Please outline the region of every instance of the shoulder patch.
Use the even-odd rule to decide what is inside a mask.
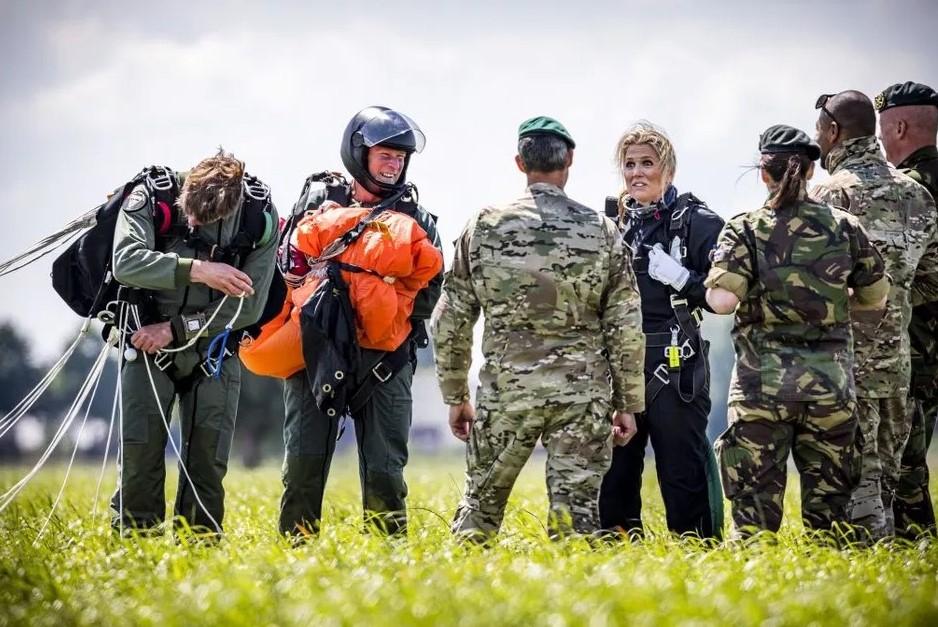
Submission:
[[[729,257],[732,251],[732,246],[725,244],[716,247],[711,250],[709,254],[710,261],[713,263],[721,262]]]
[[[125,200],[123,204],[123,210],[129,213],[134,213],[146,207],[148,203],[148,199],[146,193],[138,188],[131,192]]]

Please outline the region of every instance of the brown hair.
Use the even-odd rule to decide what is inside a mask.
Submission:
[[[780,152],[776,153],[762,154],[760,162],[760,166],[778,186],[773,192],[766,205],[775,211],[797,202],[806,185],[807,175],[812,162],[807,155],[801,152]]]
[[[239,208],[242,196],[242,180],[245,164],[220,147],[217,154],[200,162],[188,173],[177,201],[177,205],[184,214],[192,217],[202,224],[208,224],[228,217]]]

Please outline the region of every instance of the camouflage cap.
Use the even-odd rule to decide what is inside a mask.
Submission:
[[[546,116],[539,116],[528,119],[520,124],[518,134],[519,139],[529,136],[547,134],[556,136],[561,138],[568,144],[570,148],[575,148],[575,143],[572,137],[568,131],[561,123],[554,119]]]
[[[938,107],[938,93],[932,88],[924,84],[908,81],[904,83],[897,83],[883,90],[874,100],[874,106],[878,113],[894,107],[916,105],[932,105]]]
[[[804,132],[799,129],[785,125],[773,125],[761,134],[759,144],[760,153],[767,154],[786,152],[803,152],[812,160],[817,160],[820,156],[820,147]]]

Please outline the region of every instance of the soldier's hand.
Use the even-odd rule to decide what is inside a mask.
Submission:
[[[449,426],[454,436],[463,441],[468,441],[469,436],[475,417],[475,410],[471,402],[467,400],[457,405],[449,405]]]
[[[154,354],[172,343],[173,338],[170,323],[169,321],[144,326],[138,329],[131,337],[131,344],[136,348],[150,354]]]
[[[616,446],[623,446],[627,444],[637,432],[637,428],[634,416],[632,413],[616,411],[613,416],[613,441]]]
[[[254,294],[251,278],[245,273],[225,263],[198,260],[194,260],[191,267],[190,280],[197,283],[202,283],[229,296],[239,296],[243,294],[249,296]]]

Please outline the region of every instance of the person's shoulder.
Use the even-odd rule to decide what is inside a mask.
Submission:
[[[696,224],[708,224],[715,227],[724,225],[725,220],[709,207],[707,203],[692,193],[688,193],[681,196],[686,196],[686,205],[691,216],[691,220]]]
[[[918,201],[928,204],[934,201],[929,190],[925,187],[923,178],[920,173],[914,171],[910,173],[895,168],[891,168],[892,177],[895,182],[901,189],[906,197]]]

